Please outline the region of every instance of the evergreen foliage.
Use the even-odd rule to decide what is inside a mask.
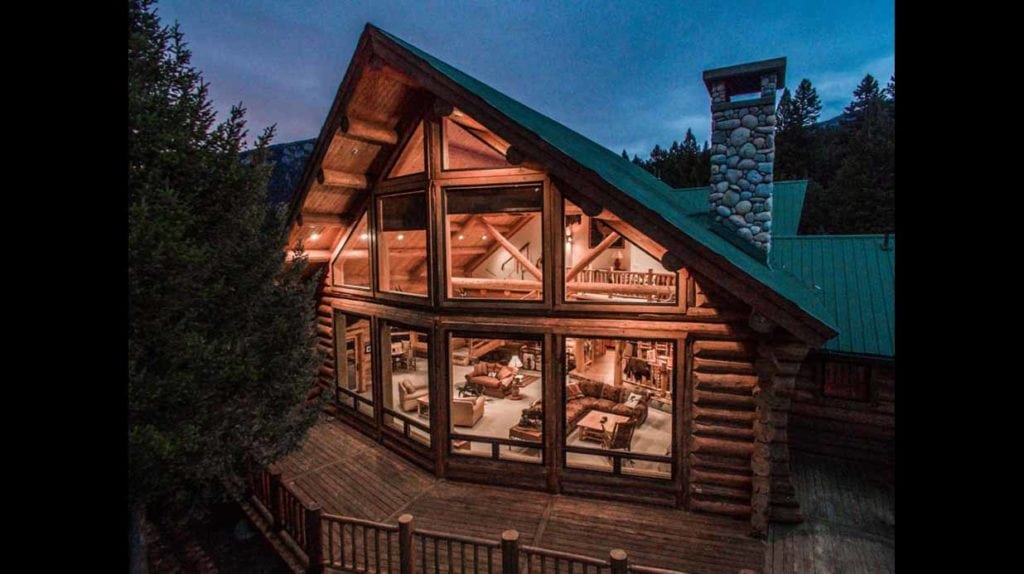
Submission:
[[[819,123],[822,104],[816,90],[809,79],[802,79],[795,92],[784,90],[777,106],[777,129],[775,143],[775,181],[805,179],[809,180],[800,229],[801,233],[833,234],[884,233],[894,231],[894,186],[895,76],[891,77],[884,90],[869,73],[854,90],[852,99],[838,122]],[[704,186],[709,183],[710,163],[707,141],[699,152],[689,128],[682,144],[674,142],[667,151],[656,145],[646,161],[634,155],[632,161],[675,188]]]
[[[316,279],[303,279],[303,262],[286,267],[283,249],[286,225],[284,210],[267,203],[268,166],[264,160],[273,129],[266,129],[257,141],[252,161],[242,163],[239,158],[246,134],[243,109],[236,105],[225,120],[217,124],[205,82],[190,62],[191,56],[178,26],[162,26],[152,0],[129,1],[128,90],[129,94],[128,215],[129,362],[128,367],[129,482],[131,506],[167,520],[200,517],[209,503],[224,496],[224,485],[238,485],[250,463],[267,464],[297,447],[315,418],[316,409],[303,405],[316,372],[314,296]]]

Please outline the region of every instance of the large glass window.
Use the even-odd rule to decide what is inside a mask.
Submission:
[[[388,179],[425,172],[424,124],[421,121],[405,146],[388,174]]]
[[[508,145],[475,122],[462,115],[460,117],[465,125],[461,125],[448,118],[442,119],[442,161],[444,170],[477,169],[488,169],[512,167],[506,160],[505,155]],[[463,114],[457,111],[453,113]]]
[[[334,320],[335,354],[335,364],[337,376],[337,397],[340,403],[368,417],[373,417],[373,367],[372,363],[373,340],[371,334],[370,319],[335,311]]]
[[[382,197],[379,201],[380,223],[378,236],[379,268],[379,278],[380,290],[422,296],[427,295],[428,260],[427,255],[427,235],[428,217],[427,198],[425,192],[414,192]]]
[[[446,190],[448,295],[452,298],[527,300],[539,300],[543,298],[543,257],[542,236],[543,190],[540,184],[491,188],[459,188]]]
[[[675,344],[671,341],[569,337],[565,341],[566,370],[565,393],[566,463],[568,467],[620,474],[670,479],[672,474],[674,374],[675,366]]]
[[[364,212],[332,264],[333,284],[345,286],[369,289],[371,285],[370,280],[371,274],[368,225],[368,215]]]
[[[430,403],[429,334],[424,331],[386,323],[384,328],[388,345],[382,363],[384,371],[382,397],[382,404],[384,408],[384,424],[402,432],[408,437],[425,445],[430,446]]]
[[[569,200],[565,200],[564,242],[565,256],[565,297],[567,301],[675,305],[678,300],[678,273],[667,270],[650,252],[660,248],[652,241],[636,233],[634,229],[617,219],[591,218]],[[631,238],[624,237],[625,229],[633,232]]]
[[[449,342],[451,390],[450,415],[453,453],[527,462],[542,462],[543,412],[543,363],[542,342],[538,339],[457,336],[451,335]]]

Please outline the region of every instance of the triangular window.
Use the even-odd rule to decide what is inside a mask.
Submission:
[[[369,289],[371,285],[370,280],[371,273],[370,264],[368,221],[368,213],[364,212],[353,231],[349,236],[333,263],[333,284],[354,287]]]
[[[504,154],[495,147],[498,143],[497,138],[489,137],[489,132],[464,127],[445,117],[442,122],[443,128],[442,132],[443,136],[442,151],[443,169],[448,170],[475,169],[486,169],[514,167],[506,161]],[[493,144],[487,143],[486,139],[493,139]]]
[[[425,172],[424,135],[424,126],[422,121],[421,121],[403,149],[388,175],[388,179],[396,178]]]

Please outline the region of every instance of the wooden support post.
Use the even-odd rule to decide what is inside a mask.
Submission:
[[[519,534],[514,528],[503,532],[501,536],[502,566],[502,574],[519,574]]]
[[[628,570],[628,554],[622,549],[614,549],[610,551],[609,556],[611,574],[627,574]]]
[[[269,471],[270,476],[269,485],[269,509],[271,516],[271,521],[270,530],[276,533],[281,530],[283,523],[283,516],[281,500],[282,481],[281,478],[282,474],[280,470],[273,469]]]
[[[543,281],[543,276],[541,271],[507,239],[495,228],[488,222],[484,219],[481,219],[482,223],[488,231],[509,253],[509,254],[523,265],[525,269],[539,281]]]
[[[413,533],[414,529],[413,522],[414,520],[412,514],[403,514],[398,518],[399,530],[399,555],[400,567],[399,574],[412,574],[414,571],[414,564]]]
[[[312,507],[305,509],[305,518],[306,548],[304,549],[308,558],[307,574],[322,574],[324,569],[323,558],[322,517],[322,507],[315,502]]]

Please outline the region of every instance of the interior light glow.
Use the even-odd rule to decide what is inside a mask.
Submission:
[[[400,234],[397,236],[397,240],[402,241],[400,240],[404,240],[404,234]]]

